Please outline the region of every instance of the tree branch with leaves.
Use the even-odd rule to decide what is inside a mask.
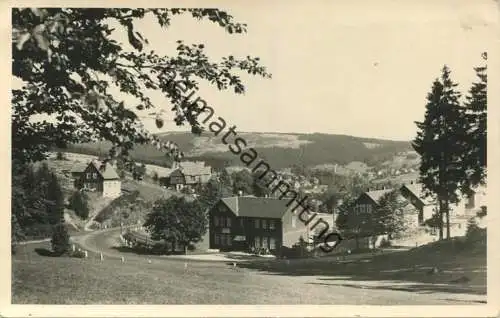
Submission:
[[[230,34],[241,34],[246,32],[246,25],[234,21],[233,17],[224,11],[212,9],[143,9],[93,8],[52,8],[48,9],[14,8],[12,12],[12,63],[13,75],[23,82],[23,87],[12,91],[12,155],[17,161],[30,162],[46,159],[46,154],[53,146],[64,147],[70,144],[106,140],[114,144],[109,155],[126,157],[135,144],[150,143],[175,160],[181,160],[183,153],[174,142],[163,142],[145,128],[137,112],[148,110],[156,119],[157,127],[163,126],[165,111],[172,111],[177,125],[190,125],[193,133],[201,133],[203,129],[199,124],[195,115],[201,112],[198,105],[182,109],[183,97],[168,75],[175,71],[188,89],[198,91],[198,80],[207,81],[221,90],[232,89],[239,95],[246,91],[237,71],[241,71],[266,78],[272,77],[255,57],[237,58],[229,55],[220,61],[210,61],[205,53],[203,44],[186,45],[182,40],[177,41],[177,53],[170,56],[160,55],[153,50],[147,50],[149,43],[146,36],[137,30],[136,22],[147,17],[154,18],[163,29],[167,30],[173,17],[182,14],[189,14],[197,20],[207,20],[217,24]],[[155,105],[148,96],[148,90],[159,90],[170,104],[169,109],[162,105]],[[127,50],[112,37],[120,29],[125,31],[132,50]],[[137,101],[135,105],[129,105],[110,91],[113,86]],[[32,121],[33,116],[42,114],[50,116],[55,120]]]

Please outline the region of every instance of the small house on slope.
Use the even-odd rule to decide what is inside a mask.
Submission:
[[[83,189],[89,191],[97,192],[101,193],[103,197],[115,198],[121,195],[121,181],[116,171],[109,162],[101,162],[94,160],[87,165],[83,171],[77,171],[79,168],[72,172],[75,179],[75,184],[78,189]]]
[[[212,170],[210,166],[206,166],[204,162],[182,162],[179,166],[174,169],[170,174],[167,181],[167,185],[174,187],[178,191],[185,187],[193,187],[199,184],[203,184],[207,183],[210,179],[212,175]]]

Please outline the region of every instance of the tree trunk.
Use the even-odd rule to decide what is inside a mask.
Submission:
[[[187,244],[184,244],[184,254],[187,255]]]
[[[446,234],[446,238],[449,239],[450,239],[451,235],[450,230],[450,223],[449,208],[449,204],[447,199],[445,203],[446,221],[446,230],[447,230]]]
[[[439,199],[439,210],[438,214],[439,220],[438,224],[439,228],[439,240],[443,240],[443,217],[444,207],[443,200]]]

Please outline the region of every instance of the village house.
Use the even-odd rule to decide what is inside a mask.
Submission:
[[[210,179],[212,175],[212,170],[210,166],[206,166],[204,162],[183,162],[173,167],[173,170],[167,178],[161,178],[160,181],[161,184],[166,186],[175,188],[175,190],[179,191],[186,187],[192,187],[199,184],[206,184]]]
[[[422,186],[413,182],[409,184],[403,184],[398,190],[400,195],[399,200],[405,200],[408,204],[405,208],[405,214],[409,231],[415,230],[428,232],[430,236],[437,236],[437,228],[426,227],[426,221],[432,218],[434,214],[438,209],[436,201],[432,198],[426,198],[423,193]],[[467,223],[470,218],[476,216],[476,214],[485,204],[486,190],[481,187],[474,191],[471,195],[463,199],[458,204],[450,204],[450,228],[451,236],[460,236],[465,235]],[[386,194],[395,189],[380,189],[382,190],[369,191],[362,193],[353,204],[351,212],[355,215],[366,213],[370,214],[374,212],[378,205],[381,198]]]
[[[121,182],[119,177],[112,165],[108,162],[100,162],[93,159],[81,172],[81,165],[76,166],[72,170],[72,174],[75,179],[75,185],[77,189],[83,189],[87,191],[97,192],[101,193],[103,197],[109,197],[113,198],[121,195]]]
[[[366,219],[361,216],[363,215],[370,215],[374,214],[379,205],[379,203],[383,196],[395,190],[393,189],[384,189],[379,190],[369,190],[361,194],[353,203],[351,212],[353,216],[361,222]],[[397,198],[403,209],[407,225],[411,228],[418,228],[419,224],[419,213],[417,209],[409,203],[407,199],[399,193]],[[358,248],[376,248],[382,241],[382,239],[386,239],[389,233],[360,233],[359,235],[360,239],[356,243]]]
[[[423,226],[425,221],[431,218],[435,212],[436,204],[430,199],[424,197],[421,187],[412,183],[408,185],[404,184],[400,189],[401,194],[417,209],[418,213],[418,225]]]
[[[309,229],[296,217],[303,209],[298,207],[295,214],[291,210],[296,207],[297,203],[293,202],[287,206],[290,200],[249,196],[234,196],[220,199],[209,211],[209,244],[211,249],[239,251],[248,251],[252,248],[265,248],[277,254],[282,246],[291,247],[299,241],[301,237],[306,240],[309,236]]]
[[[450,229],[452,236],[458,236],[465,235],[467,223],[471,217],[475,217],[478,211],[480,211],[482,206],[486,206],[486,189],[483,187],[477,187],[470,195],[463,198],[457,204],[450,204]],[[422,187],[421,185],[412,182],[408,185],[403,185],[400,190],[403,196],[405,196],[412,205],[416,207],[419,212],[419,225],[424,225],[423,223],[432,217],[435,212],[438,211],[438,205],[435,199],[431,198],[425,198]],[[437,235],[436,229],[431,229],[432,235]]]

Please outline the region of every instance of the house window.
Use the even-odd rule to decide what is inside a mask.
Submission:
[[[226,219],[226,227],[231,227],[231,219],[232,218],[228,217]]]
[[[86,173],[87,179],[91,179],[91,173],[87,173],[87,175]]]
[[[244,220],[242,219],[240,219],[240,226],[243,227],[244,225]]]
[[[255,219],[255,228],[257,228],[258,230],[260,223],[259,222],[260,220],[259,219]]]
[[[231,246],[232,244],[232,240],[231,235],[226,235],[226,242],[228,246]]]
[[[271,237],[269,239],[269,249],[271,250],[275,250],[276,248],[276,242],[275,238]]]
[[[91,174],[93,175],[93,179],[97,179],[97,173],[96,173]]]
[[[262,220],[262,227],[263,229],[267,229],[267,220]]]
[[[214,237],[215,241],[214,239],[215,243],[215,245],[219,245],[221,243],[220,240],[220,236],[217,234],[215,234],[215,239]]]
[[[269,220],[269,229],[274,230],[275,228],[275,224],[274,220]]]
[[[214,224],[215,226],[219,226],[219,217],[218,216],[214,216]]]
[[[372,206],[371,205],[367,205],[366,210],[367,213],[371,213],[372,211]]]
[[[292,227],[295,228],[296,228],[296,218],[292,216]]]

